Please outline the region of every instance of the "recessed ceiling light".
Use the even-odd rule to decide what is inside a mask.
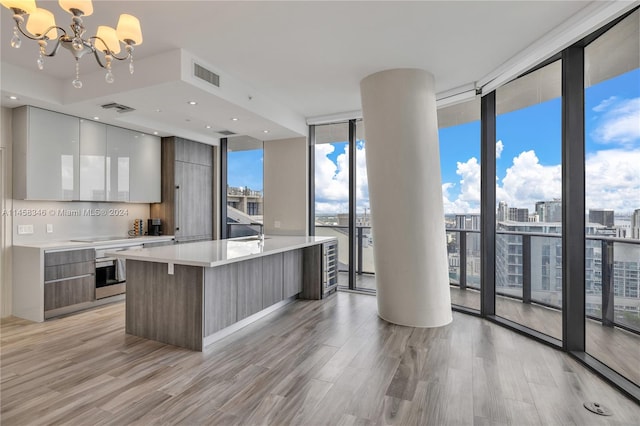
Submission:
[[[232,121],[238,121],[239,119],[235,117],[231,118]]]
[[[155,112],[159,113],[163,111],[159,108],[158,108],[154,110],[156,111]]]
[[[97,116],[94,116],[93,118],[94,120],[98,120],[101,119]]]
[[[263,133],[269,133],[269,130],[263,130]]]
[[[158,135],[159,133],[156,131],[153,132],[154,135]]]
[[[191,105],[197,105],[197,102],[195,101],[188,101],[188,104]]]
[[[18,97],[13,95],[7,97],[11,100],[18,100]]]
[[[210,125],[206,125],[205,127],[206,129],[210,129],[213,127]]]

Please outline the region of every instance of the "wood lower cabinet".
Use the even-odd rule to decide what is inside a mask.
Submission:
[[[204,312],[206,313],[204,319],[204,336],[212,334],[237,322],[238,293],[238,287],[237,283],[238,273],[238,269],[236,264],[229,264],[214,268],[204,268],[205,277],[204,296]]]
[[[287,272],[283,275],[283,298],[288,298],[303,292],[303,249],[298,249],[283,253],[283,270]]]
[[[263,291],[262,300],[262,308],[266,308],[274,304],[283,300],[283,254],[281,253],[262,257],[262,266],[263,282],[262,287]]]
[[[95,297],[95,277],[92,275],[83,277],[51,282],[45,282],[44,287],[44,310],[48,311],[73,305],[93,301]]]
[[[258,258],[237,263],[238,271],[237,277],[238,297],[237,320],[241,320],[254,314],[263,309],[263,280],[262,259]]]
[[[47,252],[44,256],[44,305],[45,317],[48,311],[88,302],[95,300],[95,253],[93,249],[85,249],[56,252]]]

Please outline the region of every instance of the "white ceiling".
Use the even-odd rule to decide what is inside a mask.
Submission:
[[[115,63],[116,84],[112,86],[101,81],[103,73],[90,57],[81,59],[82,72],[87,79],[80,96],[70,83],[74,71],[72,57],[63,48],[55,58],[47,58],[44,72],[36,70],[37,44],[24,39],[21,50],[8,47],[12,29],[11,12],[4,7],[1,14],[2,106],[17,106],[5,97],[9,94],[23,95],[20,101],[86,117],[97,115],[104,121],[145,131],[158,130],[162,135],[175,134],[215,143],[219,135],[214,130],[227,129],[264,140],[305,134],[304,118],[360,109],[359,81],[371,73],[390,68],[413,67],[429,70],[435,77],[437,91],[442,92],[478,82],[593,2],[583,1],[428,1],[424,2],[378,1],[223,2],[213,1],[94,1],[94,15],[84,18],[88,34],[92,35],[99,24],[115,26],[119,14],[126,11],[140,18],[145,42],[134,50],[139,71],[130,77],[126,64]],[[221,91],[207,90],[181,77],[173,54],[166,61],[156,55],[179,48],[221,74]],[[99,104],[103,101],[120,102],[137,109],[133,113],[105,115]],[[62,11],[55,2],[38,0],[39,4],[54,12],[59,26],[67,27],[70,16]],[[35,78],[52,90],[33,90]],[[200,104],[195,108],[188,108],[187,97],[196,97]],[[225,88],[226,81],[233,82],[233,88]],[[241,116],[241,121],[231,122],[234,116]]]

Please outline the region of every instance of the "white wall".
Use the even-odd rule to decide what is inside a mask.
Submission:
[[[279,235],[308,235],[307,211],[308,193],[308,143],[305,137],[287,139],[264,141],[264,228],[266,234]]]

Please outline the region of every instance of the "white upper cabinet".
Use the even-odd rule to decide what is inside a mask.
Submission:
[[[106,201],[106,169],[107,125],[89,120],[80,119],[80,199],[86,201]]]
[[[145,134],[138,134],[136,142],[130,146],[130,187],[129,198],[130,202],[149,203],[161,202],[161,141],[159,137]]]
[[[13,143],[14,197],[18,199],[39,200],[79,200],[79,118],[26,106],[14,110],[12,126],[14,138]]]
[[[14,197],[18,199],[63,201],[67,200],[154,203],[161,201],[161,142],[159,137],[28,106],[14,108],[12,125],[14,137],[13,153]]]
[[[138,141],[135,136],[139,133],[117,127],[111,126],[107,126],[107,145],[106,168],[106,201],[129,202],[130,182],[130,147]]]

